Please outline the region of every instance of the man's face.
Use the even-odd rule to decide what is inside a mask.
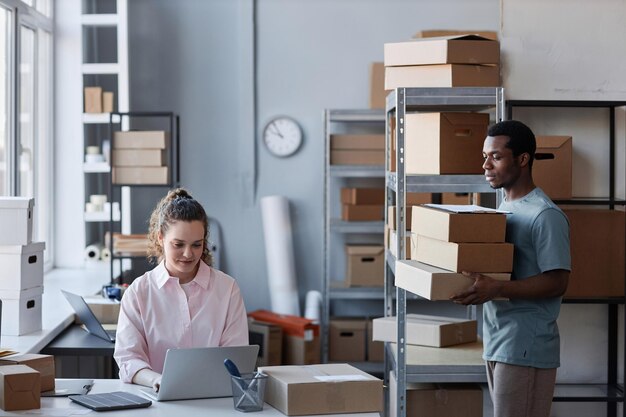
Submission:
[[[483,166],[485,178],[492,188],[496,189],[500,188],[509,189],[518,179],[521,173],[520,158],[513,156],[513,151],[505,146],[510,139],[506,136],[489,136],[484,140],[483,153],[483,157],[484,161]]]

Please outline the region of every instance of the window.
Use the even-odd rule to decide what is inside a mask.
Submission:
[[[46,241],[44,265],[47,270],[52,267],[52,227],[53,205],[51,188],[53,183],[52,172],[52,58],[52,0],[0,0],[0,195],[15,195],[35,198],[35,206],[33,230],[33,241]]]

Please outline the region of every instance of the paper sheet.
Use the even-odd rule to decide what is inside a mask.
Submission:
[[[433,204],[425,204],[424,206],[441,210],[457,213],[491,213],[510,214],[510,212],[506,211],[489,208],[476,205],[455,205]]]

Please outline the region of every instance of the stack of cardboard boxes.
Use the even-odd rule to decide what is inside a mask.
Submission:
[[[347,221],[382,221],[384,218],[384,210],[385,192],[384,188],[341,188],[342,220]]]
[[[384,135],[380,134],[337,134],[330,137],[330,165],[384,165],[385,157],[385,140]]]
[[[115,131],[113,137],[112,168],[113,184],[148,184],[163,185],[169,182],[169,173],[166,161],[166,149],[168,149],[169,139],[168,133],[164,131]]]
[[[499,280],[508,280],[512,269],[513,255],[513,245],[505,243],[506,215],[482,208],[475,209],[470,206],[461,212],[450,211],[443,206],[430,205],[428,206],[413,206],[412,211],[411,240],[411,260],[401,260],[396,263],[396,285],[425,298],[433,300],[447,300],[451,295],[472,285],[472,279],[461,274],[462,271],[480,272]]]
[[[14,355],[0,358],[0,408],[6,411],[15,410],[24,410],[40,408],[40,400],[41,392],[50,391],[55,390],[55,366],[54,357],[50,355],[32,354],[24,354],[20,355]]]

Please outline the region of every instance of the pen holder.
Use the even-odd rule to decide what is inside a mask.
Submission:
[[[243,374],[239,377],[235,376],[231,376],[231,382],[233,397],[233,401],[235,410],[243,412],[261,411],[263,408],[265,387],[268,376],[261,373],[246,373],[248,374]]]

